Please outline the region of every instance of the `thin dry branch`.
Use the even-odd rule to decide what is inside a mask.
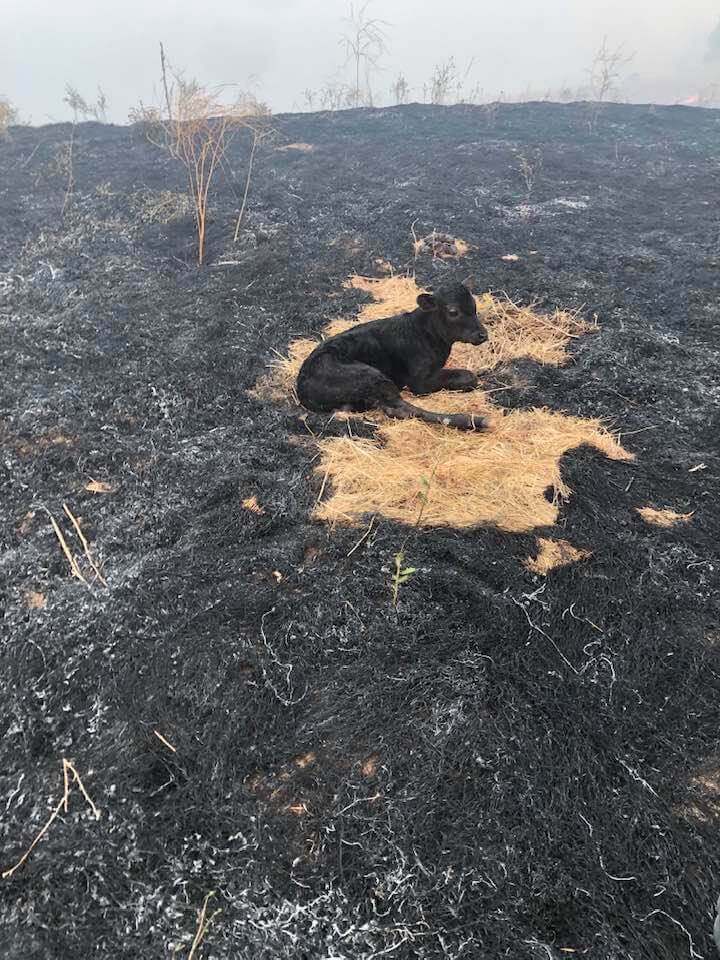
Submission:
[[[70,519],[81,542],[87,559],[96,577],[104,586],[108,585],[96,564],[90,550],[89,545],[83,533],[78,520],[72,513],[66,504],[63,504],[63,508],[66,514]]]
[[[255,154],[258,144],[263,140],[271,136],[274,132],[271,128],[266,125],[262,125],[252,124],[252,133],[253,139],[250,153],[243,197],[241,207],[237,219],[233,242],[237,242],[242,222],[246,207],[253,168]]]
[[[74,151],[75,129],[75,122],[72,123],[71,134],[67,147],[66,166],[67,164],[67,181],[63,204],[60,212],[63,216],[73,194],[75,182],[74,177]]]
[[[86,585],[91,590],[91,586],[82,573],[73,554],[70,550],[66,540],[56,520],[48,510],[44,508],[49,518],[54,531],[64,553],[69,563],[73,575]]]
[[[373,99],[370,84],[370,71],[375,69],[381,56],[387,52],[386,35],[384,28],[389,24],[379,18],[369,18],[366,13],[371,1],[367,0],[358,9],[351,3],[348,31],[341,40],[347,51],[348,59],[353,61],[355,74],[354,87],[351,94],[353,106],[357,107],[363,105],[372,106]],[[365,85],[364,98],[361,94],[361,68],[364,68]]]
[[[153,732],[158,739],[172,752],[175,753],[177,752],[176,748],[161,734],[157,730],[153,730]]]
[[[167,63],[163,44],[161,41],[160,44],[161,72],[166,104],[167,114],[167,118],[170,123],[173,119],[169,89],[167,79]]]
[[[197,930],[191,946],[190,952],[188,956],[188,960],[193,960],[197,950],[207,933],[212,922],[221,911],[220,907],[216,910],[206,919],[208,902],[215,895],[215,891],[210,891],[205,898],[199,916]]]
[[[82,782],[80,776],[72,762],[63,757],[62,761],[63,781],[63,794],[48,820],[38,833],[24,854],[12,867],[7,869],[0,875],[3,880],[10,877],[23,865],[39,842],[63,809],[67,814],[70,791],[74,781],[79,788],[97,820],[100,816],[100,812],[90,797]],[[73,775],[71,781],[69,774]]]

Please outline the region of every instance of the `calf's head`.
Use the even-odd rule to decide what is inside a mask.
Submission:
[[[459,341],[475,345],[481,344],[488,339],[486,330],[478,320],[475,300],[471,292],[474,281],[474,277],[469,277],[465,281],[446,284],[433,293],[421,293],[417,298],[418,307],[425,313],[434,314],[433,323],[440,334],[450,343]]]

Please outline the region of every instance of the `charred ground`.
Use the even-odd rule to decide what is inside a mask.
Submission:
[[[276,118],[280,141],[259,151],[246,226],[236,247],[230,244],[248,146],[238,139],[216,184],[206,267],[194,266],[194,229],[181,168],[136,131],[85,123],[74,131],[73,193],[66,207],[68,126],[13,130],[0,147],[1,496],[3,638],[1,648],[0,870],[19,859],[62,796],[62,757],[71,758],[101,816],[96,822],[79,789],[23,867],[0,884],[0,952],[7,957],[158,957],[189,952],[203,898],[211,889],[220,908],[201,950],[213,958],[556,958],[570,949],[595,960],[710,956],[713,909],[717,894],[719,628],[720,228],[717,212],[719,113],[678,108],[607,107],[596,120],[586,106],[524,105],[496,109],[411,107]],[[519,300],[598,313],[601,331],[577,341],[574,364],[560,369],[522,362],[498,373],[504,406],[544,406],[578,415],[607,417],[638,459],[616,463],[586,449],[566,456],[562,470],[573,492],[556,529],[535,532],[565,538],[592,556],[539,578],[523,567],[537,540],[492,529],[414,531],[405,550],[417,572],[390,607],[392,560],[408,531],[381,518],[355,551],[363,528],[326,528],[309,517],[319,491],[311,435],[345,430],[347,426],[251,395],[272,354],[357,307],[365,295],[342,286],[350,272],[376,275],[378,257],[431,283],[455,265],[412,253],[410,227],[448,232],[472,245],[459,269]],[[63,504],[78,518],[109,584],[90,589],[72,577],[46,510],[78,550]],[[647,524],[636,511],[646,505],[693,513],[692,522],[668,528]],[[520,154],[540,159],[530,197],[517,167]],[[90,481],[109,484],[110,494],[88,492]],[[277,149],[299,141],[313,150]]]

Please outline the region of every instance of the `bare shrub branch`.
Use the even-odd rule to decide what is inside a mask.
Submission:
[[[518,167],[521,177],[525,183],[528,199],[532,193],[537,176],[542,166],[542,155],[541,150],[537,149],[529,156],[524,153],[518,154]]]
[[[93,119],[102,123],[106,122],[107,100],[102,88],[98,87],[98,95],[95,102],[90,102],[85,99],[76,88],[66,83],[63,102],[67,104],[73,112],[73,123],[77,125],[78,119],[89,120]]]
[[[253,139],[250,153],[243,197],[241,207],[238,215],[234,237],[234,242],[237,242],[241,225],[246,207],[252,173],[255,154],[258,143],[274,134],[273,129],[263,123],[251,125]]]
[[[435,105],[446,105],[450,100],[451,91],[458,86],[459,81],[454,58],[450,57],[446,62],[435,66],[429,85],[425,84],[425,89],[429,96],[429,102]]]
[[[0,95],[0,137],[6,136],[9,125],[16,123],[18,119],[17,111],[8,98]]]
[[[372,71],[377,69],[380,58],[387,52],[386,33],[384,28],[388,25],[386,21],[368,16],[367,11],[371,0],[367,1],[357,8],[351,3],[347,33],[340,39],[347,52],[347,59],[354,64],[354,82],[351,106],[373,106],[373,99],[370,78]]]
[[[593,102],[588,120],[588,126],[591,133],[595,131],[601,110],[610,97],[617,91],[623,68],[633,60],[635,54],[626,54],[621,46],[614,48],[608,47],[608,38],[604,37],[602,43],[595,56],[591,67],[588,71],[590,98]]]
[[[604,37],[601,45],[594,58],[592,66],[589,72],[591,88],[593,99],[602,104],[617,88],[621,75],[622,68],[629,64],[634,58],[634,54],[626,54],[621,46],[611,49],[608,45],[608,38]]]
[[[236,240],[245,210],[256,149],[259,143],[271,134],[269,109],[250,94],[236,92],[233,99],[227,100],[230,86],[205,87],[196,80],[187,80],[172,67],[161,43],[160,48],[162,79],[165,95],[167,116],[163,117],[161,110],[142,106],[131,112],[130,119],[145,126],[148,140],[166,149],[185,166],[195,218],[198,243],[198,264],[204,263],[210,191],[218,167],[222,165],[231,142],[240,130],[247,129],[252,133],[252,145],[242,204],[235,230]]]
[[[390,90],[392,99],[395,104],[406,104],[409,100],[409,92],[410,88],[406,79],[401,71],[393,83]]]

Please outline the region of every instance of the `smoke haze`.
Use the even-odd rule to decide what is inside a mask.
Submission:
[[[276,112],[309,108],[303,92],[350,80],[352,72],[340,40],[348,24],[349,3],[328,0],[267,0],[263,3],[208,0],[201,6],[188,0],[114,3],[87,0],[4,0],[0,46],[0,92],[16,106],[22,119],[36,124],[71,118],[63,97],[66,83],[92,101],[100,85],[108,99],[108,120],[124,123],[132,106],[158,101],[159,71],[158,43],[162,40],[172,63],[207,84],[231,82],[252,90]],[[634,58],[624,69],[619,96],[636,101],[679,102],[697,95],[717,102],[720,85],[720,59],[707,58],[709,39],[720,18],[718,0],[608,0],[589,4],[571,0],[517,0],[512,4],[472,0],[446,0],[441,4],[422,4],[415,0],[378,0],[368,6],[368,15],[384,19],[387,49],[370,79],[375,103],[391,103],[390,86],[401,71],[408,80],[410,101],[424,99],[433,68],[453,57],[466,94],[472,91],[476,99],[557,97],[561,87],[579,91],[604,36],[613,50],[620,46]]]

